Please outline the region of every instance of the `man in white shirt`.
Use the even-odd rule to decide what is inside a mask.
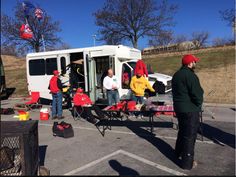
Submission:
[[[119,94],[118,90],[119,86],[118,80],[114,74],[113,76],[113,70],[111,69],[108,70],[108,75],[104,78],[103,82],[103,86],[106,90],[107,93],[108,105],[114,105],[119,102],[120,98],[119,99]]]

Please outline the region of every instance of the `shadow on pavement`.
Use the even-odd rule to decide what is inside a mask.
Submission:
[[[15,92],[16,88],[6,88],[6,95],[2,96],[1,99],[4,100],[8,99],[11,95]]]
[[[155,147],[166,157],[174,163],[179,167],[180,167],[180,161],[176,156],[173,148],[167,143],[163,140],[157,137],[153,136],[152,135],[151,137],[152,133],[139,127],[130,126],[130,125],[126,127],[128,128],[138,136],[144,139],[150,143]]]
[[[114,126],[129,126],[146,127],[150,127],[150,122],[146,121],[130,121],[132,120],[126,121],[114,120],[110,120],[108,121],[99,121],[101,122],[97,123],[97,126],[104,126],[102,125],[107,126],[105,125]],[[154,120],[153,125],[153,127],[171,128],[173,128],[173,123],[171,122],[155,122]]]
[[[222,129],[217,128],[205,123],[202,123],[202,127],[203,131],[202,135],[207,138],[211,140],[215,143],[221,145],[222,145],[222,143],[227,145],[235,149],[235,135],[231,134],[221,130]],[[201,134],[201,132],[198,133]]]
[[[140,174],[135,170],[131,168],[124,166],[122,166],[117,160],[113,160],[113,159],[109,161],[109,164],[113,169],[119,173],[119,176],[140,176]]]
[[[45,158],[48,145],[42,145],[40,146],[39,147],[39,164],[40,166],[44,166]]]
[[[236,111],[236,109],[234,108],[230,108],[231,110]]]

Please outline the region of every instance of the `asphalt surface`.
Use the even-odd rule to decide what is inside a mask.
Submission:
[[[74,131],[74,137],[66,139],[52,136],[52,130],[53,120],[42,121],[38,119],[40,116],[39,109],[30,110],[30,118],[33,120],[39,120],[39,141],[40,163],[50,170],[50,175],[127,175],[131,176],[140,175],[215,175],[219,176],[226,175],[235,176],[235,107],[229,106],[230,107],[206,106],[203,115],[203,139],[199,133],[195,147],[195,159],[198,163],[197,167],[191,170],[182,170],[179,166],[178,160],[174,156],[174,148],[177,134],[177,130],[173,128],[172,119],[176,124],[176,119],[168,116],[155,117],[154,132],[154,136],[150,132],[146,117],[140,120],[133,118],[128,121],[113,121],[109,124],[113,126],[111,130],[106,130],[104,137],[100,132],[103,126],[97,127],[83,119],[75,121],[68,110],[62,111],[65,117],[64,121],[72,124]],[[21,103],[22,99],[9,99],[1,101],[1,108],[7,108],[12,107],[17,103]],[[1,121],[18,120],[17,118],[13,118],[14,115],[1,115]],[[212,112],[215,116],[212,120]],[[45,105],[43,107],[50,107]]]

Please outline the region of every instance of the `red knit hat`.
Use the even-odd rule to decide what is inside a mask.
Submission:
[[[189,54],[185,55],[184,55],[182,59],[182,63],[183,65],[187,65],[191,63],[192,62],[199,62],[197,61],[201,60],[193,55]]]
[[[142,69],[138,69],[136,73],[137,74],[143,75],[144,73]]]
[[[76,92],[79,93],[83,93],[83,89],[82,88],[78,88]]]
[[[54,70],[53,73],[55,75],[59,75],[59,71],[58,70]]]

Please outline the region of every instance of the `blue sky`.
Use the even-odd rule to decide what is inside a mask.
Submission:
[[[28,0],[35,5],[37,4],[49,14],[55,20],[60,21],[62,31],[58,34],[62,39],[62,40],[68,44],[73,48],[86,47],[93,46],[94,43],[92,35],[97,33],[98,28],[95,24],[95,18],[92,14],[103,6],[105,0],[36,0]],[[219,11],[231,8],[235,8],[234,0],[169,0],[169,3],[177,4],[179,8],[174,18],[176,26],[172,28],[175,35],[185,34],[189,37],[191,36],[192,32],[203,31],[208,31],[210,35],[209,41],[211,42],[215,37],[228,38],[233,37],[232,28],[227,26],[226,22],[221,20],[220,16]],[[1,12],[11,16],[15,15],[13,14],[13,8],[18,0],[1,0]],[[140,50],[148,46],[148,38],[144,38],[139,40],[138,46]],[[96,41],[96,45],[100,45],[104,43]],[[132,46],[131,43],[126,43],[126,45]],[[160,0],[156,0],[157,2]]]

